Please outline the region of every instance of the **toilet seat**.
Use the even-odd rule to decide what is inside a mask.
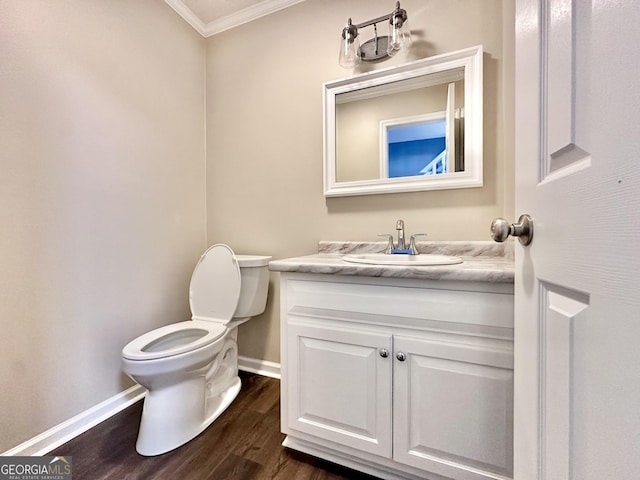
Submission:
[[[143,361],[170,357],[195,350],[213,343],[227,332],[226,326],[232,319],[240,299],[241,279],[239,263],[231,248],[223,244],[216,244],[206,250],[196,265],[191,278],[189,292],[189,302],[193,319],[158,328],[140,336],[129,343],[123,348],[122,355],[125,359]]]
[[[198,349],[214,342],[223,336],[227,331],[225,325],[195,320],[188,320],[158,328],[140,336],[127,344],[122,351],[122,357],[131,360],[149,360],[170,357]]]

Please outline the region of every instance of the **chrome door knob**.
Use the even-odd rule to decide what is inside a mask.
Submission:
[[[494,219],[491,225],[490,232],[492,239],[497,242],[504,242],[510,235],[518,238],[520,242],[524,247],[531,243],[533,236],[533,223],[530,216],[526,214],[519,216],[518,223],[511,224],[506,220],[502,218]]]
[[[379,350],[379,355],[383,358],[387,358],[389,355],[389,351],[386,349],[383,348]]]
[[[400,361],[404,361],[406,360],[406,356],[403,352],[399,352],[396,354],[396,358]]]

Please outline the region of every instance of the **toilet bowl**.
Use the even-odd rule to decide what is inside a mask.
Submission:
[[[268,262],[271,256],[237,255],[226,245],[219,244],[211,247],[202,255],[193,272],[189,290],[189,299],[192,315],[191,319],[162,327],[142,335],[128,343],[122,350],[122,368],[125,373],[148,390],[145,398],[136,449],[141,455],[152,456],[168,452],[191,440],[209,426],[235,399],[241,387],[237,364],[237,326],[264,311],[268,292]]]

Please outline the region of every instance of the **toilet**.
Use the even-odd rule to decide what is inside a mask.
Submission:
[[[237,363],[237,326],[262,313],[266,305],[269,278],[268,265],[271,256],[236,255],[228,245],[218,244],[210,247],[200,258],[191,277],[189,299],[192,315],[191,319],[162,327],[142,335],[127,344],[122,351],[122,368],[125,373],[147,389],[136,447],[137,452],[145,456],[154,456],[173,450],[197,436],[221,415],[236,397],[241,387]]]

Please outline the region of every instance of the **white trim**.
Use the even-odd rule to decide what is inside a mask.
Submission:
[[[456,137],[456,115],[457,111],[456,106],[456,96],[455,81],[448,84],[448,90],[446,112],[446,137],[445,151],[446,153],[444,173],[455,171],[456,155],[456,145],[459,141]]]
[[[232,14],[213,21],[206,25],[205,34],[205,38],[221,32],[249,22],[276,12],[298,3],[300,3],[305,0],[266,0],[260,3],[244,9]]]
[[[384,95],[390,95],[429,87],[464,80],[464,67],[459,67],[454,69],[440,72],[439,71],[431,73],[426,77],[419,77],[405,79],[400,82],[393,82],[385,84],[375,85],[375,88],[362,88],[357,90],[341,92],[335,99],[336,105],[375,98]]]
[[[203,36],[205,36],[206,25],[194,14],[192,10],[187,7],[181,0],[165,0],[166,3],[172,8],[190,25],[199,33]]]
[[[205,38],[265,16],[301,2],[305,0],[265,0],[259,3],[205,24],[184,4],[182,0],[165,0],[180,16]]]
[[[279,363],[272,362],[264,360],[256,359],[242,356],[238,356],[238,366],[239,370],[257,374],[273,378],[279,379],[281,378],[280,371],[281,367]]]
[[[319,443],[312,443],[305,439],[300,438],[287,435],[282,443],[282,446],[295,450],[332,462],[336,464],[356,470],[373,476],[390,480],[418,480],[424,478],[423,473],[413,467],[403,465],[400,469],[396,469],[398,465],[393,465],[392,460],[370,455],[377,463],[373,464],[359,458],[349,448],[343,448],[338,451]]]
[[[0,456],[39,456],[47,453],[72,439],[119,412],[143,398],[146,393],[146,389],[139,385],[134,385],[128,389],[96,405],[7,451],[0,454]]]

